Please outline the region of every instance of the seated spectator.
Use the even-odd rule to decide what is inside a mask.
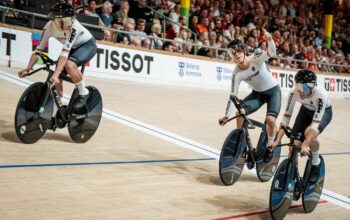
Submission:
[[[139,38],[135,37],[133,38],[132,39],[130,43],[130,45],[132,45],[136,47],[141,47],[141,40]]]
[[[137,20],[136,29],[137,30],[133,31],[133,33],[137,34],[132,36],[139,38],[142,41],[147,38],[147,34],[144,32],[146,24],[146,20],[141,18]]]
[[[182,29],[183,31],[183,27],[181,27],[182,26],[186,26],[187,18],[186,16],[180,16],[179,21],[178,21],[175,23],[170,24],[167,32],[165,38],[169,39],[173,39],[177,37],[179,34]],[[178,25],[179,23],[181,26]]]
[[[111,28],[117,30],[115,31],[122,30],[123,30],[124,26],[123,28],[123,22],[122,24],[121,18],[117,17],[114,17],[111,23]],[[112,40],[113,42],[117,42],[117,33],[119,32],[113,32],[112,35]]]
[[[128,43],[130,43],[132,38],[131,34],[129,33],[124,33],[118,32],[117,35],[117,43],[124,43],[126,42],[125,38],[127,39]],[[128,21],[130,22],[126,22],[126,24],[124,26],[124,31],[127,32],[133,32],[133,27],[134,27],[132,23],[133,19],[130,19],[129,17]],[[125,42],[122,42],[123,41]]]
[[[190,44],[186,44],[184,49],[183,53],[188,54],[194,54],[194,49],[193,45]]]
[[[172,42],[167,41],[165,42],[164,43],[162,47],[162,50],[167,51],[173,52],[174,51],[173,48]]]
[[[196,27],[198,23],[198,16],[192,16],[191,20],[188,26],[191,31],[197,34],[198,34],[197,29],[197,27]],[[192,36],[193,41],[194,40],[194,36]]]
[[[84,13],[85,15],[95,17],[101,18],[100,17],[97,13],[96,10],[96,1],[94,0],[90,0],[88,2],[88,6],[85,8]]]
[[[152,32],[150,36],[154,37],[153,38],[152,40],[151,38],[151,47],[149,48],[154,49],[162,49],[163,42],[158,38],[161,38],[161,32],[162,34],[161,25],[156,23],[157,24],[153,24],[151,30]]]
[[[121,18],[122,23],[125,24],[127,21],[128,17],[128,13],[130,9],[129,2],[127,0],[123,0],[122,2],[121,0],[119,11],[118,11],[114,13],[113,17],[117,17]]]
[[[147,20],[145,21],[147,22],[152,22],[153,16],[153,12],[147,7],[146,6],[147,1],[145,0],[139,0],[137,1],[133,1],[134,3],[130,9],[128,15],[136,20],[141,19]]]
[[[111,16],[112,10],[112,4],[108,1],[104,3],[102,7],[102,12],[104,12],[100,15],[100,19],[105,27],[111,27],[111,23],[113,19],[112,14]],[[112,34],[110,30],[104,29],[103,28],[104,34],[104,39],[108,41],[111,41],[112,39]]]
[[[143,41],[142,39],[141,46],[142,48],[146,48],[150,49],[151,43],[150,39],[144,39]]]
[[[168,16],[170,12],[175,6],[176,4],[170,0],[156,0],[155,4],[156,4],[155,8],[159,14],[166,16]],[[155,18],[160,18],[162,17],[157,14],[155,14]]]
[[[101,19],[104,25],[104,26],[109,27],[111,26],[111,23],[113,19],[112,14],[111,16],[112,11],[112,7],[113,7],[111,3],[107,1],[103,4],[102,8],[102,12],[103,12],[100,16]]]
[[[197,32],[200,33],[204,32],[208,32],[209,20],[208,18],[204,17],[202,19],[201,17],[201,21],[200,24],[197,24]]]
[[[180,46],[178,42],[172,42],[173,50],[173,52],[181,52],[181,50]]]
[[[210,52],[209,48],[203,47],[202,47],[198,50],[197,55],[202,56],[208,56],[206,57],[210,56]],[[205,41],[204,39],[203,45],[206,46],[210,46],[210,43],[208,39],[206,39]]]

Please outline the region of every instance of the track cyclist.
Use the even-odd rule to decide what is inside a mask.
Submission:
[[[286,111],[281,122],[277,137],[272,147],[273,150],[278,145],[284,134],[283,126],[288,126],[292,115],[295,103],[298,102],[302,105],[297,116],[293,128],[293,132],[302,132],[301,140],[294,140],[297,147],[301,148],[301,156],[308,155],[311,150],[312,156],[312,165],[311,174],[309,178],[309,183],[315,183],[318,178],[320,170],[319,165],[320,164],[319,151],[320,143],[317,138],[319,134],[323,131],[330,122],[332,118],[332,108],[331,103],[327,95],[325,90],[317,85],[317,79],[316,75],[313,71],[305,70],[301,70],[296,73],[295,78],[296,88],[289,93]]]
[[[242,113],[250,114],[256,111],[265,103],[267,103],[266,123],[266,127],[268,138],[267,146],[271,146],[274,142],[277,128],[276,125],[276,119],[279,115],[281,103],[281,89],[276,79],[272,75],[264,62],[276,54],[276,47],[271,35],[265,30],[263,30],[265,37],[268,42],[268,47],[267,52],[264,51],[251,56],[247,56],[247,49],[245,44],[241,40],[237,39],[233,40],[228,46],[228,54],[236,65],[232,75],[231,94],[229,95],[237,96],[240,83],[244,81],[251,86],[253,90],[248,96],[243,99],[243,103],[244,109],[240,109]],[[225,116],[219,119],[219,124],[223,126],[227,123],[228,119],[233,110],[233,102],[229,99],[226,110]],[[267,149],[264,156],[264,162],[269,162],[273,156],[273,152]],[[240,117],[237,120],[237,128],[241,128],[244,120]]]
[[[85,88],[85,87],[81,71],[77,68],[91,60],[96,53],[97,47],[95,39],[89,31],[78,22],[75,17],[75,11],[72,5],[68,4],[62,0],[60,2],[53,4],[48,15],[50,20],[44,27],[41,40],[35,51],[38,52],[43,52],[44,49],[47,42],[50,37],[54,37],[64,45],[58,59],[55,71],[50,80],[50,87],[56,86],[59,96],[63,97],[63,90],[62,81],[59,77],[64,68],[76,86],[79,92],[79,96],[74,105],[74,109],[78,110],[85,105],[86,101],[89,97],[89,90]],[[29,72],[37,61],[39,57],[33,53],[26,68],[18,72],[19,77],[25,77]]]

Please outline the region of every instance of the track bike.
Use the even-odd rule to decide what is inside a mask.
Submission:
[[[43,82],[36,82],[32,84],[27,88],[19,99],[15,114],[15,128],[17,136],[21,142],[28,144],[36,143],[45,133],[49,129],[54,130],[63,128],[67,125],[70,137],[75,143],[83,143],[87,141],[93,136],[99,125],[101,119],[103,106],[101,95],[97,88],[90,86],[85,87],[89,90],[90,95],[86,102],[85,106],[77,110],[74,109],[73,106],[79,95],[76,87],[72,94],[68,105],[63,105],[60,97],[55,87],[50,88],[50,84],[49,81],[54,72],[50,67],[56,65],[56,62],[52,60],[46,55],[42,53],[36,53],[44,62],[45,66],[28,73],[28,76],[42,70],[46,71],[48,74],[47,79]],[[60,75],[60,79],[68,82],[73,83],[71,79],[64,70]],[[53,106],[56,105],[58,110],[57,114],[53,116]],[[84,71],[84,64],[82,68],[82,74]]]
[[[269,162],[265,163],[263,159],[266,151],[267,140],[266,125],[257,121],[248,118],[246,114],[241,112],[242,107],[242,100],[239,100],[236,96],[231,96],[230,99],[234,104],[240,113],[227,121],[230,121],[238,117],[242,117],[244,121],[242,128],[235,129],[229,133],[222,147],[219,162],[219,172],[221,181],[226,185],[232,185],[238,180],[245,164],[246,164],[248,169],[252,169],[256,166],[256,172],[260,181],[265,182],[272,178],[279,162],[281,148],[277,147],[274,151],[273,157]],[[256,127],[261,128],[261,131],[258,143],[256,148],[253,147],[249,133],[249,129],[255,129]]]
[[[294,140],[299,140],[301,136],[301,133],[293,133],[292,129],[288,127],[283,127],[286,134],[290,139],[290,143],[282,144],[279,146],[289,146],[291,149],[290,157],[282,161],[277,170],[272,182],[270,194],[269,207],[272,219],[283,219],[287,213],[290,206],[293,200],[296,201],[302,196],[302,202],[303,208],[306,213],[312,212],[316,207],[321,197],[325,176],[325,165],[323,157],[320,154],[320,173],[316,183],[310,183],[309,178],[311,174],[312,160],[312,154],[309,155],[307,161],[303,177],[300,177],[298,165],[298,155],[299,149],[293,144]]]

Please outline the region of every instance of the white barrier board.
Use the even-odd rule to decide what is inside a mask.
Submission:
[[[150,51],[142,51],[114,46],[99,44],[97,53],[87,66],[85,74],[89,76],[113,79],[151,83],[205,88],[218,89],[230,91],[231,75],[234,68],[233,64],[183,57],[179,54],[174,56],[157,53]],[[6,28],[0,27],[0,65],[22,68],[26,66],[32,52],[32,33]],[[350,98],[350,77],[346,76],[323,75],[318,74],[318,84],[323,86],[329,93],[332,97]],[[273,75],[279,83],[284,93],[287,93],[294,85],[294,77],[295,71],[271,69]],[[61,50],[62,46],[57,40],[51,38],[49,41],[49,56],[56,60]],[[251,90],[246,83],[242,83],[240,87],[240,91],[249,91]]]

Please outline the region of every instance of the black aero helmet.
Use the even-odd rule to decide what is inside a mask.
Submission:
[[[246,46],[244,42],[243,41],[239,39],[234,39],[236,40],[232,40],[228,45],[228,48],[231,49],[235,50],[240,49],[241,49],[245,50]]]
[[[307,70],[300,70],[296,73],[295,78],[295,82],[298,83],[311,83],[316,84],[317,80],[317,76],[316,75],[313,71]]]
[[[246,54],[246,47],[245,43],[241,40],[240,39],[237,39],[233,40],[229,43],[227,47],[228,47],[227,51],[230,57],[233,59],[233,58],[237,51],[238,52],[244,52],[242,53]]]
[[[60,1],[60,2],[53,4],[48,15],[48,17],[52,20],[56,18],[74,17],[75,15],[75,11],[72,5],[69,4],[63,1]]]

